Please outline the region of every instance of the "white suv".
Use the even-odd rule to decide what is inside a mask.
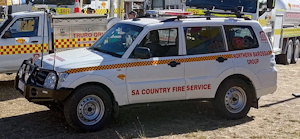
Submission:
[[[33,64],[28,60],[24,61],[18,73],[15,86],[29,101],[41,104],[63,104],[64,113],[68,123],[77,130],[86,131],[95,131],[101,129],[109,120],[113,114],[117,114],[119,106],[141,103],[197,99],[214,99],[214,103],[217,114],[228,119],[236,119],[245,117],[251,107],[258,107],[258,99],[262,96],[275,92],[277,85],[277,71],[275,67],[275,61],[269,41],[258,22],[244,19],[212,18],[208,20],[204,18],[190,18],[175,20],[171,19],[165,20],[142,18],[119,22],[104,34],[92,47],[73,50],[48,55]]]

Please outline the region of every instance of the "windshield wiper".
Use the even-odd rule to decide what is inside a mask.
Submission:
[[[103,53],[108,54],[112,56],[119,57],[121,57],[121,55],[108,51],[94,48],[94,50],[96,50]]]

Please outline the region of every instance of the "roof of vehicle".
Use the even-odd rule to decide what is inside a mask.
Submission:
[[[166,18],[142,18],[132,19],[120,21],[120,23],[124,23],[131,24],[144,27],[144,26],[149,25],[157,24],[162,23],[175,23],[179,21],[177,20],[173,20],[175,21],[171,20],[177,17],[168,17]],[[256,20],[246,20],[242,18],[213,18],[212,16],[211,20],[207,20],[206,18],[201,18],[191,17],[193,18],[188,18],[180,19],[178,20],[182,22],[180,23],[191,22],[218,22],[235,21],[241,21],[252,22],[256,22]],[[168,20],[170,21],[167,21]]]
[[[23,12],[17,12],[12,14],[13,17],[17,16],[30,15],[41,15],[45,13],[43,11],[39,11],[31,12],[25,11]]]

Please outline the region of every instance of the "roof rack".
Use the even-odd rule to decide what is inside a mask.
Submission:
[[[214,14],[218,14],[231,15],[235,15],[237,19],[238,18],[244,18],[246,20],[250,20],[250,18],[244,16],[245,14],[243,12],[244,7],[243,6],[239,6],[231,10],[228,11],[230,12],[214,12],[215,7],[214,6],[210,6],[206,8],[206,11],[204,11],[205,15],[204,16],[208,19],[206,20],[211,20],[211,18],[213,15]]]
[[[173,21],[182,19],[187,18],[206,18],[206,20],[211,20],[212,17],[218,17],[213,14],[235,15],[237,19],[238,18],[244,18],[246,20],[252,20],[248,17],[244,16],[243,9],[244,9],[243,6],[239,6],[234,9],[227,12],[214,12],[215,7],[214,6],[210,6],[204,9],[207,11],[204,11],[204,16],[195,16],[191,17],[192,13],[188,12],[180,11],[165,11],[166,15],[173,16],[169,18],[164,18],[160,21],[163,22],[171,22]],[[146,17],[138,17],[141,18],[150,18],[145,16]],[[133,21],[138,21],[138,19],[137,19]]]

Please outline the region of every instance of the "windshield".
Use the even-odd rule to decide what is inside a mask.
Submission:
[[[259,0],[259,16],[263,15],[267,10],[267,0]]]
[[[130,46],[142,30],[143,28],[138,26],[126,24],[118,23],[106,32],[91,48],[98,51],[118,57],[122,57],[122,56]]]

